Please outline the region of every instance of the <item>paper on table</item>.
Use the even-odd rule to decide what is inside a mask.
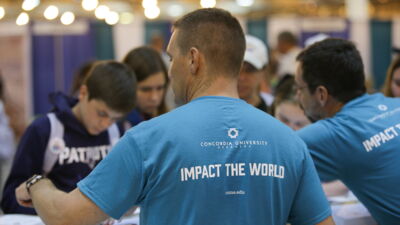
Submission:
[[[119,221],[113,224],[116,225],[139,225],[140,221],[140,208],[137,208],[131,216],[126,217]]]
[[[0,225],[44,225],[44,224],[41,219],[37,216],[30,215],[14,214],[6,214],[8,215],[4,215],[0,216]]]
[[[357,204],[348,204],[338,205],[332,206],[332,213],[334,220],[337,225],[377,225],[376,221],[374,220],[368,211],[365,207],[365,206],[360,203],[355,203]]]
[[[127,218],[123,219],[119,222],[117,222],[113,225],[139,225],[139,216],[134,216],[136,217]]]
[[[354,203],[358,202],[358,200],[350,190],[346,195],[332,196],[328,197],[328,201],[332,204],[337,204],[350,203]]]

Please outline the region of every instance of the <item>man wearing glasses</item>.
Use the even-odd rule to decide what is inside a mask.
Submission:
[[[306,143],[312,156],[322,182],[327,182],[339,179],[351,190],[366,207],[374,218],[380,224],[399,224],[400,218],[400,148],[400,99],[388,98],[379,93],[371,95],[367,94],[364,82],[364,70],[362,60],[358,51],[352,42],[340,39],[326,39],[307,48],[297,57],[299,64],[295,79],[297,87],[297,96],[305,113],[311,120],[316,122],[298,131],[299,135]]]

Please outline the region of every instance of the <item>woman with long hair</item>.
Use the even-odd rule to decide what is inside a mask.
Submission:
[[[147,120],[160,115],[168,111],[165,102],[165,94],[168,83],[168,74],[167,69],[159,53],[151,47],[139,47],[130,51],[125,57],[123,61],[126,64],[133,70],[136,76],[138,84],[137,89],[136,109],[130,113],[128,115],[126,119],[130,124],[130,126],[134,126],[142,121]]]
[[[385,96],[392,97],[400,97],[400,56],[397,56],[391,64],[388,69],[386,78],[385,83],[383,89],[383,93]]]

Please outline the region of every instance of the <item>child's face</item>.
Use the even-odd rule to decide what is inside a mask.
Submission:
[[[156,116],[159,107],[163,99],[165,90],[166,82],[165,76],[164,76],[163,72],[159,72],[151,75],[146,79],[138,83],[137,94],[137,105],[141,111],[150,115]]]
[[[240,72],[240,74],[238,82],[238,93],[240,98],[245,100],[247,101],[251,99],[255,96],[259,96],[259,88],[260,84],[262,81],[264,72],[259,70],[258,70],[253,66],[246,62],[245,62]]]
[[[303,110],[298,105],[291,102],[283,102],[276,106],[275,117],[288,126],[295,130],[301,129],[303,127],[309,124],[310,124],[310,122],[305,115]]]
[[[88,101],[87,97],[79,101],[81,105],[81,121],[87,130],[91,135],[97,135],[104,131],[118,119],[122,118],[123,114],[116,112],[108,107],[102,100],[92,99]]]

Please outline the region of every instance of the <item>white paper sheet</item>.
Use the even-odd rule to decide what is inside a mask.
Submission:
[[[4,215],[0,216],[0,225],[44,225],[44,224],[41,219],[37,216],[28,215],[16,214],[6,214],[8,215]]]

